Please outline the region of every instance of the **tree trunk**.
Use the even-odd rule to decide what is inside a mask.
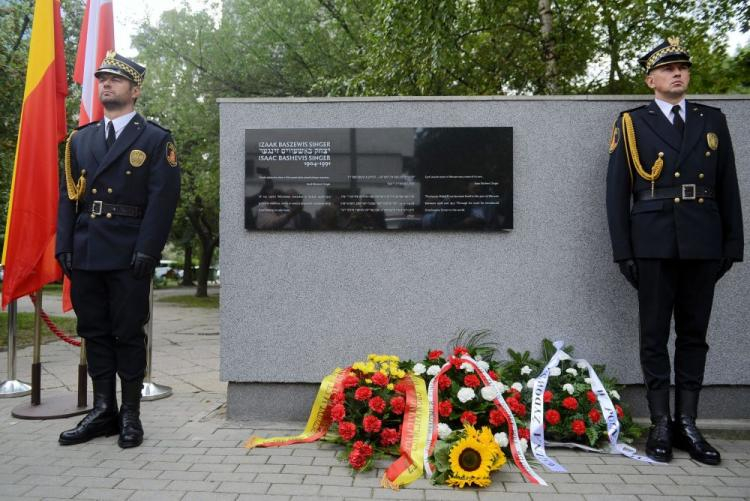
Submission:
[[[557,69],[557,57],[555,53],[554,40],[552,36],[552,13],[550,0],[539,0],[538,5],[538,10],[541,22],[541,37],[542,41],[543,57],[545,64],[545,85],[547,94],[556,94],[558,91],[557,79],[558,74]]]
[[[210,271],[210,267],[214,251],[216,246],[214,241],[212,241],[201,239],[201,252],[197,277],[196,297],[208,297],[207,288],[208,276]]]
[[[192,243],[184,245],[184,257],[183,274],[181,284],[183,286],[189,286],[193,285],[193,275],[192,258],[193,248]]]

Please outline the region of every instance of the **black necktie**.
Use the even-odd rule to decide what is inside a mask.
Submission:
[[[676,128],[681,136],[684,134],[685,123],[682,118],[680,113],[681,109],[679,105],[675,105],[672,109],[674,115],[674,119],[673,124]]]
[[[109,121],[107,128],[107,133],[106,140],[107,150],[109,150],[114,143],[116,139],[115,131],[114,126],[112,121]]]

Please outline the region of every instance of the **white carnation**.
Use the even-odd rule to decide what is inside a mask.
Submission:
[[[428,369],[427,367],[426,373],[431,376],[435,376],[440,372],[441,368],[439,365],[431,365]]]
[[[500,432],[495,434],[494,435],[494,439],[497,444],[501,447],[505,447],[508,446],[509,441],[508,440],[507,434],[504,432]]]
[[[497,381],[496,385],[500,394],[505,393],[508,389],[509,388],[502,383]]]
[[[620,400],[620,396],[618,392],[615,390],[611,390],[609,393],[611,397],[616,398],[614,399]]]
[[[560,367],[554,367],[549,370],[549,375],[553,377],[559,376],[561,375],[561,371]]]
[[[563,385],[563,391],[565,391],[569,393],[572,396],[575,390],[573,385],[568,383]]]
[[[452,432],[450,426],[444,423],[439,423],[438,426],[438,435],[440,439],[446,439]]]
[[[461,403],[465,403],[475,398],[477,396],[472,388],[463,387],[457,392],[457,397]]]
[[[413,367],[412,372],[416,375],[421,375],[425,373],[426,371],[426,367],[421,363],[416,363]]]
[[[527,388],[532,389],[534,388],[536,382],[536,378],[532,378],[528,380],[527,385],[526,383]]]
[[[484,400],[491,401],[492,401],[499,396],[496,390],[493,386],[484,386],[480,391],[481,395]]]
[[[584,382],[589,385],[591,385],[591,381],[592,382],[591,378],[587,377],[588,378],[584,378]]]
[[[519,382],[514,382],[511,386],[511,388],[517,390],[515,391],[521,392],[523,388],[523,385]]]
[[[486,371],[490,370],[489,369],[489,363],[486,362],[482,360],[478,360],[477,362],[477,366],[483,370]]]
[[[520,439],[521,451],[519,451],[523,454],[524,453],[528,450],[528,443],[527,439],[523,438]]]
[[[573,368],[569,368],[564,371],[568,374],[570,374],[573,376],[577,376],[578,374],[577,370]]]
[[[583,370],[587,369],[587,366],[585,362],[581,361],[579,362],[578,362],[576,366],[580,369]]]
[[[474,373],[474,368],[468,363],[463,363],[460,368],[466,372],[472,373],[473,371]]]
[[[520,373],[523,375],[527,375],[531,373],[532,371],[532,369],[527,365],[526,365],[521,368]]]

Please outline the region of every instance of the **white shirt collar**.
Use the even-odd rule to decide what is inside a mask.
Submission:
[[[115,129],[115,137],[118,138],[120,134],[125,127],[131,120],[136,114],[136,111],[132,111],[113,120],[111,120]],[[105,125],[105,138],[106,136],[106,129],[111,119],[104,117]]]
[[[672,109],[674,105],[665,101],[655,98],[654,100],[659,107],[662,112],[669,121],[673,124],[674,117],[672,113]],[[678,104],[680,107],[680,114],[684,121],[686,121],[686,100],[683,98]]]

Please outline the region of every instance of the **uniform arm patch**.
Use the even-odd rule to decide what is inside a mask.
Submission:
[[[176,148],[173,142],[168,142],[166,146],[166,159],[170,166],[175,167],[178,165]]]

